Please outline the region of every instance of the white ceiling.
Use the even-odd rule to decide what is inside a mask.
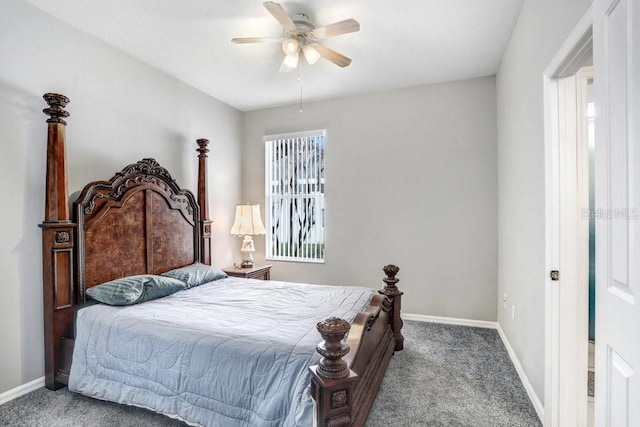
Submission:
[[[494,75],[514,26],[523,0],[308,0],[280,2],[290,15],[299,12],[307,13],[316,27],[349,18],[360,21],[361,31],[328,39],[322,43],[354,60],[350,66],[341,68],[323,59],[311,66],[304,62],[301,70],[304,101],[309,101],[375,91]],[[301,96],[296,72],[284,74],[277,72],[284,55],[278,44],[237,45],[230,42],[232,37],[281,36],[282,28],[263,6],[261,0],[24,0],[34,6],[228,104],[244,111],[297,103]]]

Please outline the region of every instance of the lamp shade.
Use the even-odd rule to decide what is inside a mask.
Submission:
[[[320,55],[317,51],[313,46],[314,45],[305,45],[303,48],[303,53],[305,57],[305,58],[310,65],[312,65],[316,63],[320,57]]]
[[[258,235],[264,235],[266,232],[260,214],[260,204],[241,204],[236,206],[235,218],[230,234],[235,236]]]
[[[283,51],[286,55],[290,55],[298,52],[299,48],[299,42],[295,39],[288,39],[283,41],[282,45],[282,49]]]
[[[287,54],[283,62],[286,66],[292,69],[296,68],[298,63],[299,57],[299,53],[297,50],[296,52],[289,54]]]

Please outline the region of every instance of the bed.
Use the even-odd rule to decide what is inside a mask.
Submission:
[[[168,171],[152,159],[144,159],[122,169],[108,181],[98,181],[87,184],[71,207],[68,195],[65,144],[66,106],[69,101],[63,94],[44,94],[48,126],[45,218],[42,224],[46,387],[56,390],[72,382],[70,388],[90,396],[148,408],[196,425],[282,425],[357,426],[364,425],[393,352],[402,349],[401,291],[397,287],[398,266],[384,266],[384,288],[376,293],[367,288],[308,285],[226,278],[162,298],[126,307],[87,306],[87,290],[114,279],[143,274],[159,274],[196,263],[211,265],[211,221],[208,217],[207,178],[208,139],[197,139],[198,165],[197,197],[177,184]],[[242,370],[225,364],[234,359],[241,360]],[[159,364],[147,370],[146,361],[153,359]],[[150,396],[135,390],[155,388]],[[79,375],[80,371],[91,374],[89,380]],[[346,301],[346,305],[334,305],[335,300]],[[277,397],[275,389],[286,391]]]

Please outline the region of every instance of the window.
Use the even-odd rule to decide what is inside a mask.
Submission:
[[[324,215],[324,166],[325,132],[322,130],[300,133],[266,136],[265,141],[266,223],[266,255],[267,259],[312,262],[324,262],[325,244]]]

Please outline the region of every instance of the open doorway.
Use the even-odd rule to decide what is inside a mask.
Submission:
[[[595,330],[596,302],[595,273],[596,255],[595,251],[596,243],[595,225],[598,214],[595,202],[595,111],[593,66],[581,68],[576,75],[576,82],[578,86],[578,125],[583,130],[578,132],[579,138],[577,142],[581,148],[581,152],[587,151],[588,163],[587,170],[577,179],[588,180],[588,210],[581,212],[581,220],[588,219],[588,263],[579,262],[579,268],[588,269],[588,280],[581,286],[586,286],[588,291],[587,328],[587,369],[586,373],[587,379],[587,427],[594,426],[595,362]]]
[[[547,267],[556,272],[545,284],[546,335],[545,364],[545,426],[586,425],[586,404],[583,392],[585,384],[587,330],[585,326],[588,313],[583,294],[583,260],[588,258],[588,233],[582,230],[589,224],[575,215],[577,207],[582,210],[585,161],[575,137],[576,128],[572,86],[563,73],[584,60],[586,51],[593,58],[596,117],[595,158],[595,190],[596,209],[589,214],[596,221],[596,295],[595,420],[597,425],[624,426],[640,426],[640,383],[637,376],[640,363],[640,342],[635,339],[640,318],[640,262],[640,232],[638,208],[640,204],[640,139],[640,89],[640,59],[633,55],[640,46],[640,13],[627,2],[615,0],[594,0],[594,12],[591,8],[544,71],[547,191],[546,195]]]
[[[589,353],[589,286],[590,244],[589,223],[592,213],[589,202],[590,170],[588,113],[589,92],[593,82],[592,70],[584,67],[591,65],[593,60],[591,11],[589,11],[545,70],[545,136],[547,263],[549,274],[545,287],[545,330],[546,340],[545,363],[545,426],[589,425],[588,385]]]

